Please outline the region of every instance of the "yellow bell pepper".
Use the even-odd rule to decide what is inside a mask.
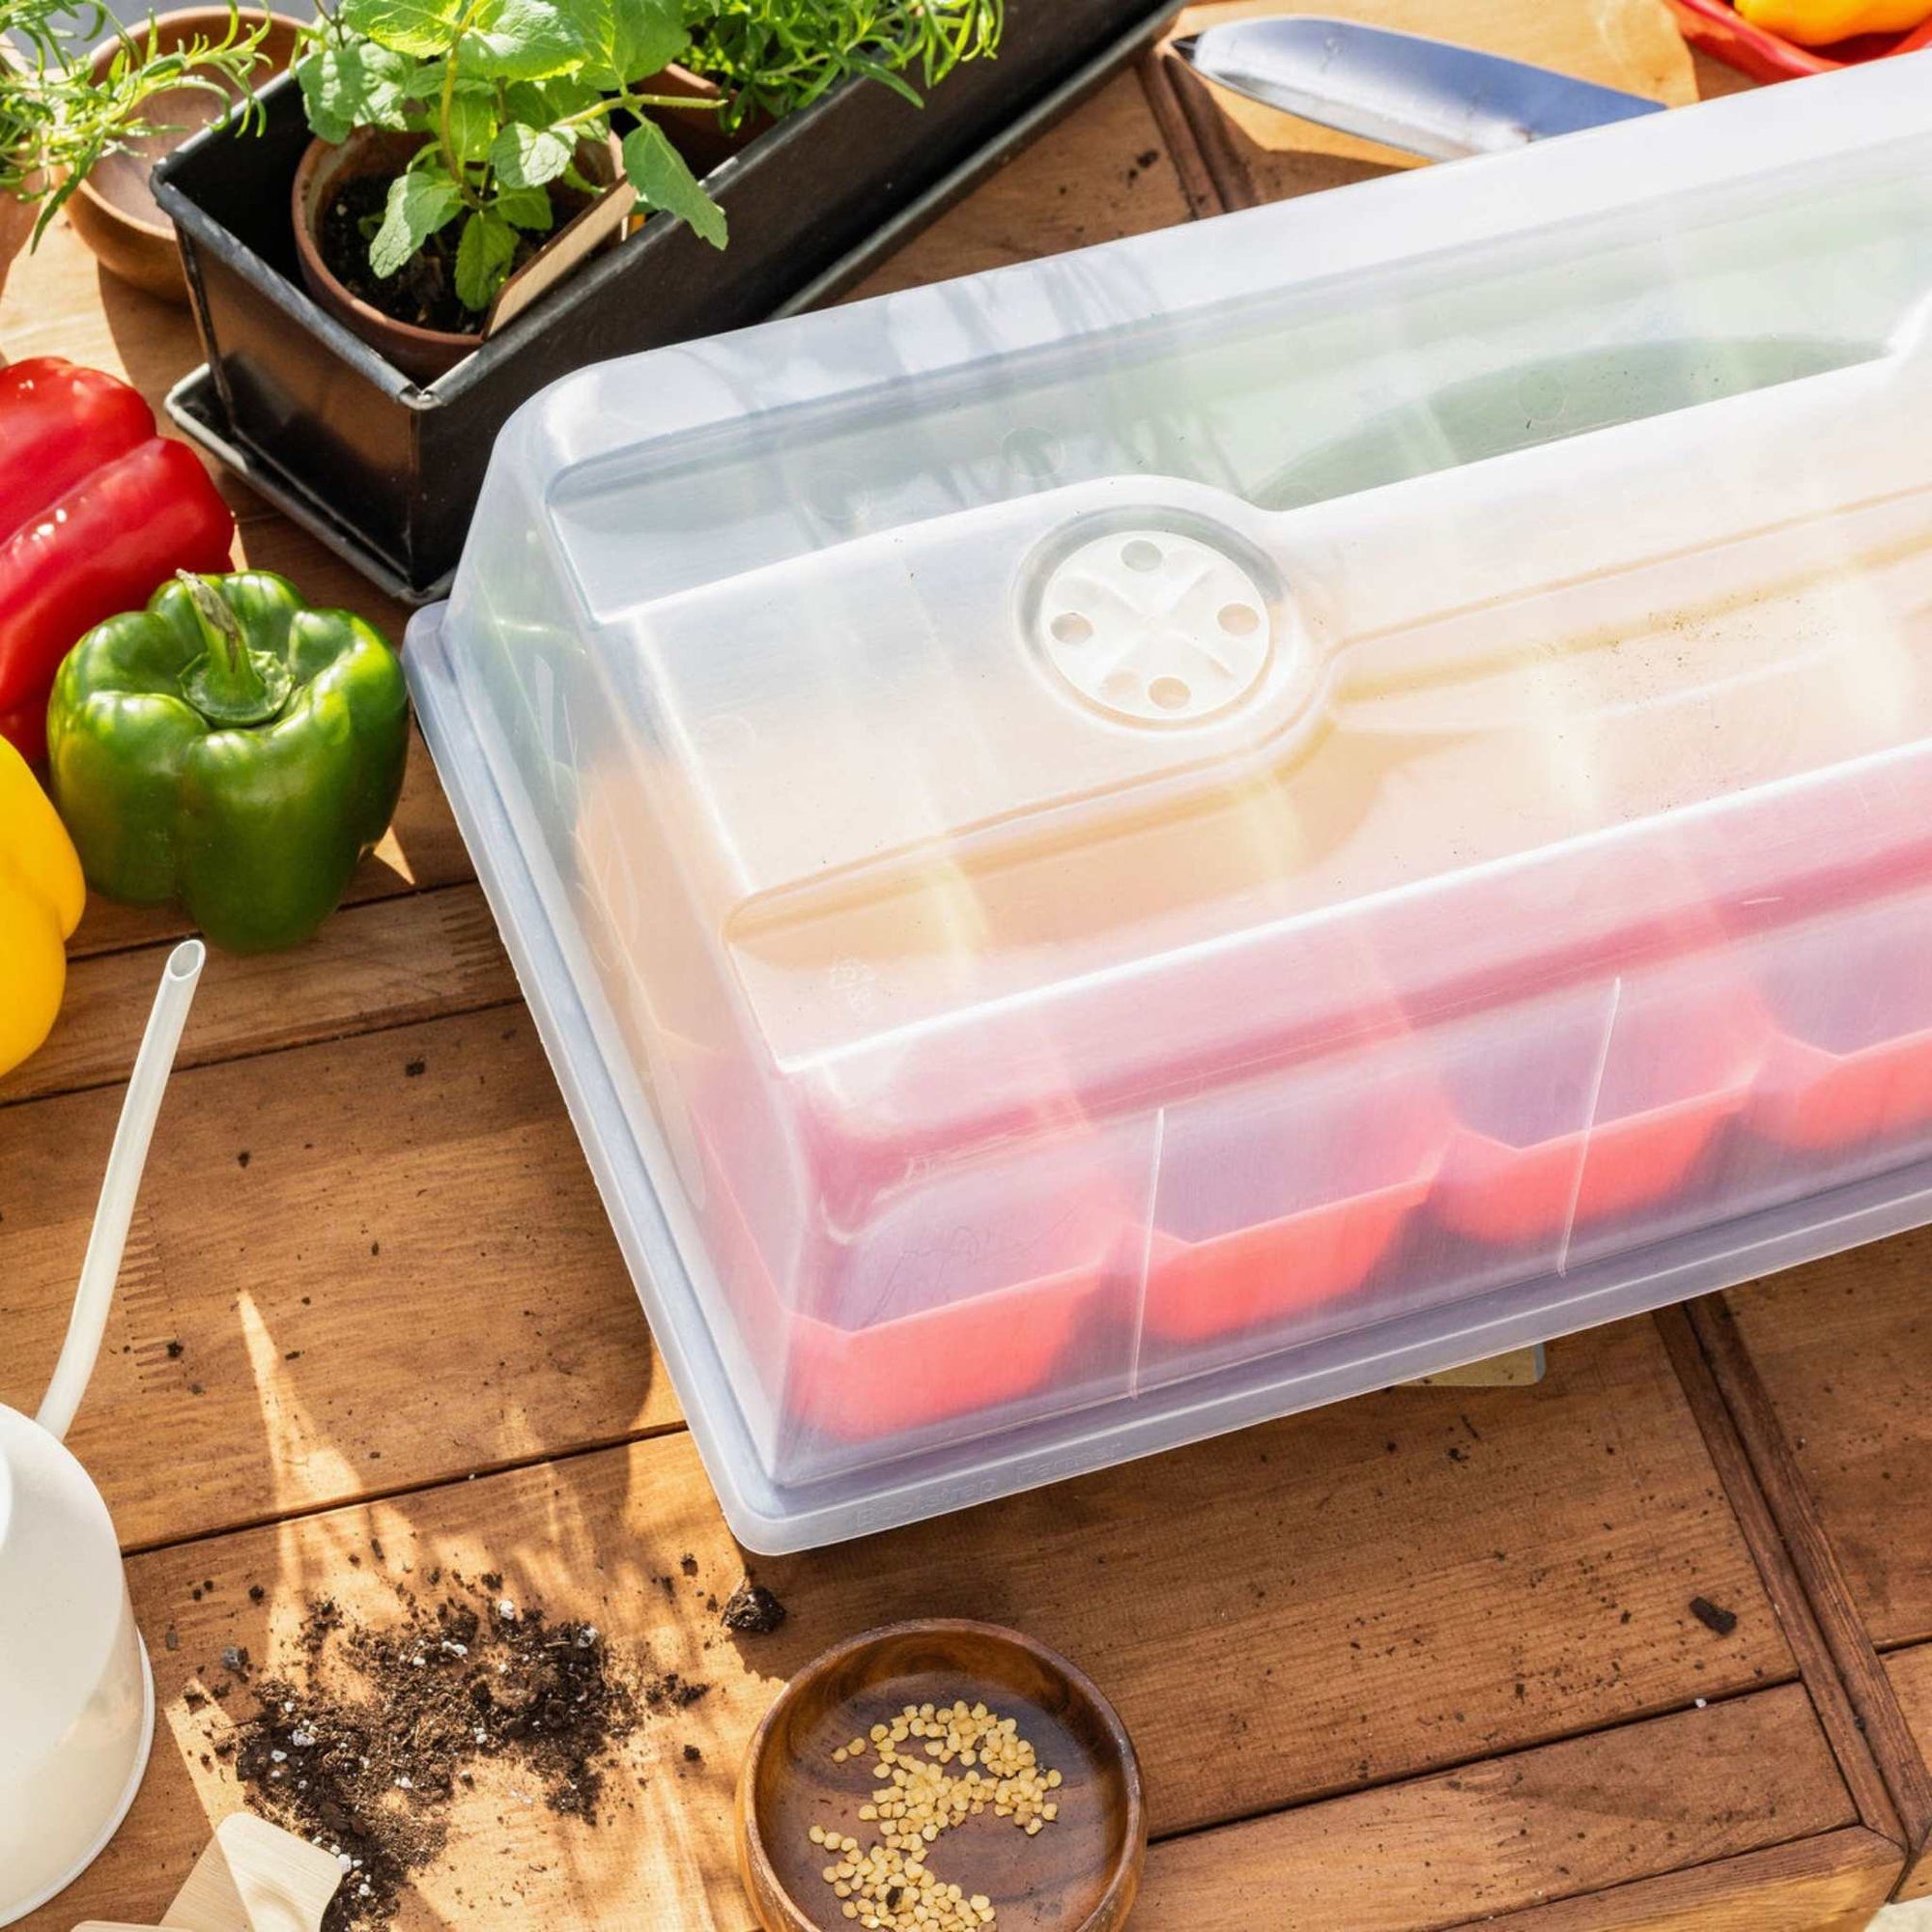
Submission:
[[[24,1060],[42,1045],[59,1010],[66,978],[65,941],[79,923],[85,900],[84,879],[75,851],[53,807],[18,752],[0,738],[0,1076]]]
[[[1734,0],[1739,13],[1747,22],[1805,47],[1822,47],[1858,35],[1910,32],[1932,17],[1932,0]]]

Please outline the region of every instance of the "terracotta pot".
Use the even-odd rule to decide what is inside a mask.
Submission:
[[[185,304],[188,298],[173,229],[153,199],[149,179],[153,164],[226,111],[222,99],[199,89],[183,87],[158,95],[143,111],[157,130],[103,157],[71,196],[66,209],[73,228],[109,271],[163,299]],[[295,18],[255,9],[242,9],[239,17],[242,29],[268,28],[252,79],[257,88],[290,66],[301,28]],[[160,15],[153,29],[159,50],[171,51],[200,39],[218,41],[231,27],[231,15],[224,6],[191,7]],[[119,47],[111,41],[95,53],[91,68],[97,80],[104,74]]]
[[[481,318],[474,331],[439,331],[397,321],[355,296],[324,263],[317,238],[321,218],[342,185],[371,176],[390,179],[401,172],[427,138],[418,134],[363,128],[338,146],[315,140],[303,155],[293,186],[292,211],[302,279],[309,293],[326,311],[384,356],[398,371],[424,385],[449,371],[481,346],[485,323]],[[617,183],[619,151],[614,141],[603,144],[586,143],[579,155],[579,170],[601,185]],[[597,212],[602,200],[555,232],[536,259],[518,272],[526,276]]]

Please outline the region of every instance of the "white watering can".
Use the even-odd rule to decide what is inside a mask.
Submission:
[[[98,1489],[62,1441],[83,1397],[99,1352],[154,1125],[206,954],[200,941],[177,945],[165,966],[122,1112],[66,1338],[49,1389],[35,1420],[0,1405],[0,1927],[19,1919],[72,1882],[104,1848],[133,1802],[149,1758],[154,1723],[154,1691],[148,1658],[136,1628],[115,1531]]]

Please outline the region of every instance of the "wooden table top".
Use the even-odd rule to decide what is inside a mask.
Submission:
[[[729,1833],[732,1782],[749,1732],[782,1680],[822,1646],[900,1614],[967,1614],[1019,1625],[1078,1660],[1118,1704],[1142,1748],[1155,1840],[1137,1923],[1185,1932],[1407,1932],[1498,1921],[1520,1932],[1858,1927],[1897,1886],[1932,1890],[1921,1854],[1932,1826],[1932,1455],[1924,1286],[1932,1236],[1914,1236],[1733,1294],[1558,1343],[1533,1389],[1400,1389],[845,1548],[749,1566],[791,1610],[775,1635],[732,1636],[714,1609],[748,1568],[718,1513],[432,768],[418,743],[397,824],[318,942],[291,956],[211,961],[156,1143],[99,1376],[71,1438],[115,1513],[161,1706],[154,1762],[129,1821],[99,1864],[27,1927],[154,1918],[241,1791],[211,1745],[227,1717],[198,1700],[225,1645],[282,1655],[313,1592],[377,1610],[405,1572],[485,1571],[712,1690],[626,1745],[610,1822],[594,1831],[480,1783],[398,1925],[749,1931]],[[1360,177],[1396,157],[1207,94],[1159,57],[1107,88],[883,270],[875,289],[931,279]],[[0,1400],[31,1409],[53,1363],[134,1043],[175,919],[92,905],[75,942],[68,1004],[49,1046],[0,1088]],[[1347,0],[1350,13],[1491,46],[1679,103],[1737,81],[1688,57],[1657,0]],[[199,358],[187,317],[104,278],[63,225],[15,275],[0,311],[0,352],[60,354],[127,375],[154,399]],[[232,482],[246,556],[400,633],[402,613]],[[1690,1611],[1697,1596],[1736,1613],[1721,1636]]]

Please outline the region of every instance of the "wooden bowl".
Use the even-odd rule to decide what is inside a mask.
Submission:
[[[156,203],[149,184],[153,164],[226,110],[221,97],[194,88],[174,88],[157,96],[143,111],[157,131],[101,158],[66,203],[70,221],[88,246],[113,273],[164,299],[185,304],[188,295],[171,224]],[[268,30],[253,72],[257,88],[289,67],[301,28],[294,17],[242,7],[239,20],[245,31],[267,22]],[[226,6],[191,7],[160,15],[154,25],[158,46],[165,51],[190,44],[197,38],[219,41],[232,20]],[[103,75],[118,47],[112,41],[96,52],[92,66],[97,78]],[[148,31],[145,22],[130,31],[144,46]]]
[[[765,1717],[752,1743],[738,1785],[737,1833],[741,1869],[765,1932],[847,1932],[853,1923],[823,1875],[829,1854],[808,1836],[814,1824],[874,1845],[879,1830],[858,1816],[879,1784],[873,1754],[838,1764],[833,1751],[900,1715],[906,1704],[949,1706],[959,1700],[1017,1720],[1018,1735],[1035,1746],[1040,1767],[1061,1772],[1058,1818],[1032,1837],[989,1810],[944,1833],[924,1855],[935,1877],[990,1899],[998,1914],[992,1932],[1114,1932],[1125,1922],[1137,1892],[1147,1843],[1147,1821],[1137,1756],[1120,1718],[1091,1681],[1064,1659],[1021,1634],[975,1622],[935,1620],[894,1625],[856,1637],[823,1655],[790,1681]]]

